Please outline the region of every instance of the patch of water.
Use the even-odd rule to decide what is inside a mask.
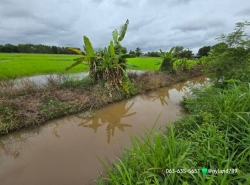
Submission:
[[[177,119],[180,109],[178,105],[183,96],[189,89],[185,83],[178,83],[170,87],[159,89],[146,95],[140,95],[127,100],[112,104],[104,108],[92,111],[89,111],[51,121],[46,124],[35,129],[25,130],[9,134],[9,135],[0,137],[0,179],[1,185],[21,185],[34,184],[38,185],[51,184],[56,184],[65,185],[72,184],[76,185],[93,184],[91,179],[95,179],[103,169],[96,156],[107,163],[106,159],[113,160],[121,152],[121,148],[131,146],[130,139],[130,134],[142,134],[145,128],[151,129],[160,113],[162,113],[155,128],[163,130],[165,125]],[[199,77],[194,79],[190,80],[190,84],[196,85],[203,84],[207,80],[203,77]]]
[[[77,80],[87,77],[89,73],[87,72],[81,72],[81,73],[63,74],[56,74],[40,75],[24,77],[16,79],[14,83],[17,87],[22,81],[26,81],[26,80],[30,81],[35,84],[38,85],[45,85],[48,81],[48,79],[53,79],[63,81],[65,79],[79,79]],[[145,72],[146,71],[140,70],[126,70],[129,72],[134,72],[138,74]]]

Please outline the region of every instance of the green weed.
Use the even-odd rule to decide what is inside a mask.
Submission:
[[[80,80],[69,79],[65,80],[62,84],[59,85],[63,88],[90,88],[90,86],[94,84],[94,80],[90,78],[84,78]]]

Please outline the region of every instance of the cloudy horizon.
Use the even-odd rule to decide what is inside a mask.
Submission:
[[[200,47],[212,45],[218,42],[215,38],[223,33],[227,34],[233,31],[236,23],[244,20],[248,20],[250,16],[250,2],[243,0],[212,0],[208,1],[200,0],[139,0],[135,1],[129,0],[77,0],[73,1],[65,0],[45,0],[41,1],[31,0],[20,0],[17,2],[14,0],[1,0],[0,9],[0,45],[8,44],[24,44],[28,43],[61,46],[70,46],[83,48],[83,35],[87,36],[90,40],[94,48],[100,48],[108,45],[110,40],[112,40],[112,30],[121,28],[119,27],[125,23],[126,19],[130,21],[126,35],[121,44],[129,50],[134,50],[139,46],[143,52],[163,50],[168,50],[174,46],[182,46],[191,50],[196,53]]]

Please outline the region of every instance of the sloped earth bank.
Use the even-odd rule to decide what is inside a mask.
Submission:
[[[157,117],[161,114],[156,127],[161,130],[160,126],[164,126],[170,122],[176,120],[177,116],[180,111],[179,102],[184,94],[189,89],[184,82],[177,83],[165,88],[161,88],[153,92],[138,96],[115,103],[94,111],[88,111],[81,113],[50,121],[43,125],[36,128],[19,131],[0,137],[0,179],[1,185],[21,185],[34,184],[38,185],[51,184],[56,184],[65,185],[72,184],[76,185],[93,184],[92,179],[95,179],[103,170],[101,163],[97,160],[97,156],[107,163],[107,159],[112,160],[116,158],[120,153],[122,147],[130,147],[130,135],[133,134],[137,135],[142,134],[145,128],[151,129]],[[189,81],[193,86],[205,83],[205,77],[196,77]]]
[[[96,85],[88,81],[76,83],[68,82],[70,83],[62,85],[59,81],[53,79],[48,79],[48,83],[46,85],[40,86],[29,81],[23,81],[21,86],[17,88],[14,83],[10,84],[11,82],[6,83],[0,82],[0,135],[6,134],[16,130],[19,130],[23,128],[42,124],[52,119],[92,109],[97,109],[105,106],[111,103],[126,99],[127,95],[123,92],[116,89],[108,89],[102,84],[98,84]],[[135,88],[131,95],[142,94],[155,89],[168,86],[177,82],[184,81],[193,77],[201,75],[200,68],[195,68],[188,72],[180,72],[172,76],[155,72],[146,72],[141,74],[133,73],[128,73]]]

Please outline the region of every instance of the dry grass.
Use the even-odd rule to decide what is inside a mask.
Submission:
[[[110,103],[124,99],[126,95],[123,91],[119,91],[116,89],[111,89],[107,90],[102,84],[93,84],[90,80],[74,81],[70,81],[64,82],[60,79],[56,79],[52,77],[47,79],[47,85],[39,86],[27,80],[22,81],[19,86],[15,85],[14,81],[10,81],[0,82],[0,135],[6,134],[12,131],[27,127],[38,125],[55,118],[79,112],[90,109],[95,109],[100,108]],[[187,78],[201,75],[201,72],[197,69],[193,69],[189,74],[185,73],[173,75],[162,74],[157,72],[146,72],[141,74],[129,73],[129,76],[135,88],[135,92],[132,95],[143,93],[162,87],[164,87]]]

